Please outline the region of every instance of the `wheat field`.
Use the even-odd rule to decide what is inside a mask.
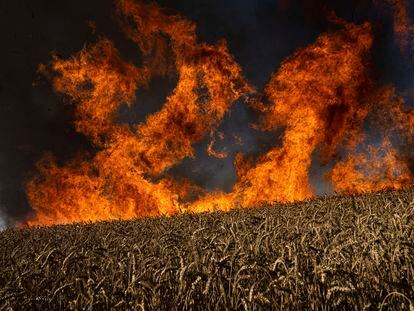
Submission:
[[[323,197],[299,203],[197,215],[183,215],[172,218],[165,217],[127,221],[59,226],[49,228],[9,229],[0,234],[0,310],[29,309],[48,310],[77,309],[102,310],[110,309],[129,310],[258,310],[265,309],[288,310],[414,310],[414,188],[403,191],[394,191],[356,196]]]

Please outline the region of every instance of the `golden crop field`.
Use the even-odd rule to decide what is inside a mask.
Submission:
[[[24,229],[8,229],[0,234],[0,310],[23,309],[56,310],[63,309],[176,310],[236,310],[280,309],[339,310],[414,310],[414,188],[404,191],[394,191],[356,196],[323,197],[299,203],[243,210],[196,215],[183,215],[171,218],[150,218],[133,221],[122,221]]]

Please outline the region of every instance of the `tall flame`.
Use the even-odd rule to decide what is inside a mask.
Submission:
[[[28,221],[28,225],[62,223],[138,217],[165,214],[170,215],[178,213],[180,196],[171,186],[170,180],[162,179],[154,183],[149,176],[157,176],[182,159],[194,155],[193,144],[199,141],[214,127],[219,123],[234,102],[251,91],[250,87],[245,83],[240,68],[229,53],[224,41],[214,46],[197,43],[194,25],[181,17],[165,15],[156,5],[146,5],[129,0],[118,1],[118,10],[126,17],[132,17],[137,27],[123,24],[126,34],[134,40],[141,49],[145,60],[141,69],[121,61],[117,51],[107,39],[103,39],[94,45],[85,47],[80,53],[65,61],[55,57],[51,63],[50,74],[55,90],[67,96],[76,109],[76,129],[91,139],[101,150],[94,155],[74,160],[62,167],[57,165],[51,156],[47,156],[38,165],[40,174],[27,183],[27,192],[29,202],[36,214],[34,218]],[[160,111],[148,117],[146,121],[131,130],[127,125],[115,123],[115,115],[120,105],[133,103],[137,89],[148,84],[150,78],[156,74],[166,74],[172,57],[178,78],[178,84]],[[169,42],[174,55],[167,55],[165,50]],[[48,73],[46,66],[41,66],[41,71]],[[155,61],[150,61],[155,56]]]
[[[414,35],[414,26],[410,22],[409,12],[410,10],[410,0],[386,0],[385,4],[389,6],[391,9],[393,17],[394,29],[395,37],[401,51],[408,49],[412,49],[414,47],[413,43]],[[379,5],[383,4],[383,1],[376,0],[377,4]]]
[[[258,109],[264,113],[260,127],[265,130],[271,130],[281,126],[286,127],[281,148],[272,149],[258,159],[256,166],[242,176],[240,184],[236,186],[236,191],[242,191],[244,197],[242,205],[252,206],[273,201],[287,202],[309,198],[314,194],[309,181],[309,171],[313,154],[318,146],[323,145],[325,156],[329,158],[334,151],[334,144],[351,136],[359,127],[360,119],[367,113],[361,101],[361,91],[368,83],[365,57],[372,44],[371,29],[368,23],[360,26],[344,23],[344,29],[332,34],[321,35],[315,43],[298,51],[284,62],[278,72],[273,75],[264,92],[269,101],[268,105],[256,105]]]
[[[319,153],[322,165],[335,160],[336,164],[327,176],[335,190],[341,192],[373,191],[388,188],[400,188],[414,184],[413,176],[407,163],[399,150],[393,146],[392,137],[398,134],[406,143],[412,143],[414,128],[414,111],[404,109],[404,103],[392,87],[380,87],[371,79],[369,57],[374,38],[370,24],[354,25],[333,16],[329,18],[338,30],[320,35],[316,42],[288,57],[273,75],[260,96],[244,79],[240,66],[235,62],[224,41],[211,45],[197,42],[195,25],[181,16],[168,14],[155,4],[145,4],[131,0],[117,0],[117,11],[122,29],[128,38],[137,44],[142,54],[142,65],[138,67],[122,60],[117,49],[105,37],[66,60],[55,56],[50,64],[40,66],[40,71],[51,79],[55,91],[65,96],[75,109],[75,129],[90,139],[96,149],[94,154],[85,153],[60,166],[51,154],[47,154],[37,165],[38,173],[26,183],[28,201],[36,214],[25,223],[29,225],[45,225],[175,214],[186,211],[199,212],[258,206],[274,202],[289,202],[306,199],[316,195],[309,179],[311,163]],[[262,116],[255,129],[268,132],[283,127],[284,133],[280,146],[272,148],[256,158],[237,154],[234,162],[239,180],[230,193],[216,192],[208,193],[187,181],[177,181],[167,174],[167,170],[186,158],[195,156],[194,145],[210,135],[209,154],[219,159],[227,157],[229,153],[214,151],[215,136],[224,137],[216,128],[238,99],[243,99]],[[134,103],[137,90],[147,86],[155,75],[176,77],[178,82],[161,110],[147,117],[145,121],[133,127],[117,122],[117,112],[121,105]],[[370,116],[381,131],[383,144],[379,147],[370,146],[361,151],[364,142],[363,125]]]

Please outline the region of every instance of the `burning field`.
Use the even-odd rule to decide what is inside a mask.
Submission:
[[[35,146],[36,141],[17,146],[18,154],[31,153],[30,163],[17,180],[24,193],[26,210],[13,218],[11,211],[23,200],[3,199],[11,188],[5,181],[8,172],[3,162],[4,149],[0,148],[0,213],[13,220],[11,228],[0,233],[0,309],[144,309],[164,310],[209,309],[414,310],[414,117],[412,80],[408,76],[414,72],[414,27],[409,0],[354,0],[352,14],[344,13],[345,2],[320,0],[282,1],[239,1],[245,12],[256,2],[259,24],[237,23],[244,19],[230,11],[236,27],[219,39],[184,13],[168,8],[175,1],[113,0],[110,15],[117,28],[106,34],[95,21],[87,21],[91,34],[81,48],[60,53],[58,47],[46,61],[36,62],[34,88],[53,90],[53,102],[60,108],[40,114],[67,121],[61,133],[41,133],[46,141],[55,134],[59,143]],[[279,11],[285,23],[298,19],[318,30],[292,37],[292,47],[270,57],[260,47],[260,40],[273,39],[274,24],[265,18],[269,7]],[[255,41],[236,32],[252,28],[259,34]],[[34,113],[39,107],[32,107],[34,124],[46,123]],[[243,52],[234,47],[242,40]],[[206,158],[218,165],[209,167]],[[246,65],[246,56],[255,60]]]

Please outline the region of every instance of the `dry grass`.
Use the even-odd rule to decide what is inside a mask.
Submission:
[[[27,230],[8,230],[0,234],[0,309],[127,309],[141,310],[200,309],[231,309],[252,310],[256,309],[365,310],[414,310],[414,189],[400,192],[389,192],[358,197],[328,197],[302,203],[265,208],[199,215],[185,215],[174,218],[145,219],[137,221],[65,226]]]

